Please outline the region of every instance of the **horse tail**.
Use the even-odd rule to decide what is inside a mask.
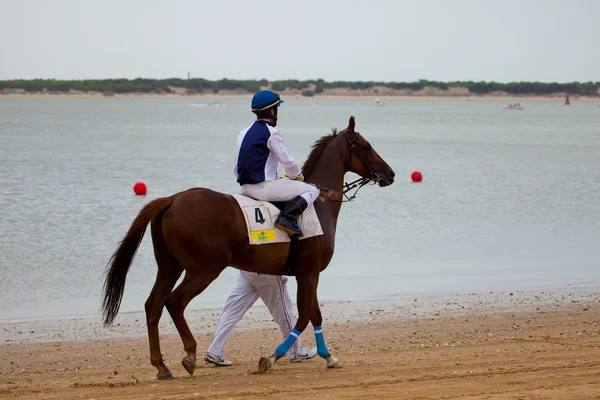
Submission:
[[[173,200],[172,196],[156,199],[144,206],[137,216],[134,220],[131,226],[106,266],[105,274],[105,281],[103,287],[104,294],[102,303],[103,317],[103,323],[105,327],[111,326],[118,313],[122,299],[126,280],[126,276],[145,233],[148,224],[157,216],[168,208],[172,204]]]

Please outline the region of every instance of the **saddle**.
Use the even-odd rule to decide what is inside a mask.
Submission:
[[[258,200],[239,194],[233,195],[240,207],[245,218],[248,231],[249,244],[254,245],[262,245],[272,243],[290,243],[290,236],[285,232],[274,227],[277,218],[282,209],[285,208],[287,202],[270,202]],[[310,204],[297,220],[301,227],[304,234],[299,240],[303,240],[323,234],[323,232],[313,204]]]
[[[291,246],[286,267],[291,264],[294,258],[295,249],[299,240],[303,240],[323,234],[321,226],[313,204],[309,205],[306,209],[300,216],[298,222],[302,229],[304,235],[301,238],[295,237],[291,239],[287,232],[277,229],[274,225],[276,220],[281,210],[285,208],[288,202],[270,202],[257,200],[247,196],[239,194],[233,195],[239,205],[245,218],[247,228],[249,245],[263,245],[275,243],[290,243]],[[288,273],[285,268],[282,274],[288,275],[293,274],[292,268],[288,268]]]

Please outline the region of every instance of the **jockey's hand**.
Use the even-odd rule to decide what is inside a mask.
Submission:
[[[299,175],[295,178],[292,180],[300,181],[298,182],[302,182],[304,181],[304,177],[300,172],[300,175]],[[286,172],[285,177],[286,177],[290,179],[292,179],[287,173]]]

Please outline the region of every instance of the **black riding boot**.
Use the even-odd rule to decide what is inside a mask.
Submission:
[[[302,230],[297,221],[299,217],[308,205],[305,199],[298,195],[296,198],[292,199],[280,213],[275,223],[276,228],[280,229],[286,232],[291,236],[303,236]]]

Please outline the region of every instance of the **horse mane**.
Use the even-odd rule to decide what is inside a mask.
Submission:
[[[315,167],[317,162],[321,156],[327,146],[339,133],[339,132],[336,128],[332,128],[332,132],[330,135],[326,135],[317,140],[313,145],[310,153],[302,168],[302,173],[305,178],[309,177],[312,173]]]

